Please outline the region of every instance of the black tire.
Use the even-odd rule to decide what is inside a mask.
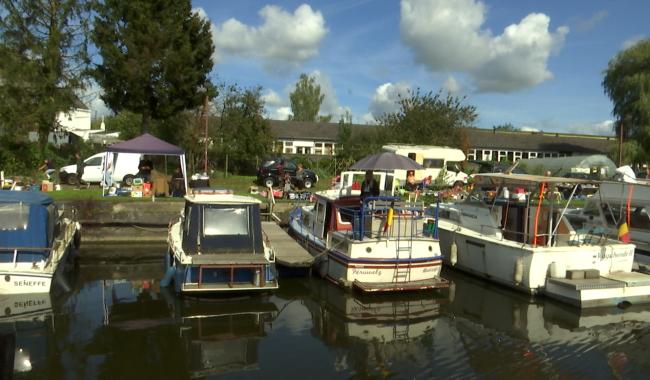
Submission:
[[[272,177],[268,177],[263,180],[263,185],[266,187],[273,187],[275,183],[274,179]]]
[[[133,184],[133,180],[135,177],[134,175],[128,174],[124,176],[122,181],[124,182],[122,183],[128,186],[130,186]]]
[[[305,178],[303,182],[303,186],[305,189],[309,189],[313,187],[313,180],[310,178]]]
[[[79,184],[79,180],[76,174],[68,174],[66,181],[68,185],[70,185],[75,186]]]

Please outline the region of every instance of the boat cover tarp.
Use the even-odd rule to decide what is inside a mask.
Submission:
[[[22,201],[22,206],[29,215],[25,220],[27,224],[16,225],[17,228],[0,228],[0,248],[17,248],[21,247],[38,248],[47,248],[49,239],[48,222],[49,215],[48,206],[53,200],[43,194],[34,192],[22,192],[0,191],[0,213],[7,210],[13,214],[10,217],[15,218],[13,211],[6,208],[10,204],[20,204]],[[48,252],[32,249],[22,251],[17,260],[23,262],[40,261],[43,257],[47,256]],[[11,252],[0,250],[0,262],[9,262],[13,261],[13,250]],[[7,223],[6,218],[3,224]],[[7,193],[17,193],[15,194],[5,194]],[[4,218],[1,214],[0,218]]]
[[[589,155],[587,156],[577,156],[546,158],[522,159],[517,162],[517,168],[522,169],[525,173],[543,175],[549,170],[552,177],[567,177],[599,180],[611,178],[616,174],[616,166],[613,161],[604,155]]]

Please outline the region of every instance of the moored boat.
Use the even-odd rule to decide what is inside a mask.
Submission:
[[[529,175],[492,173],[475,176],[474,191],[462,202],[440,205],[439,216],[439,228],[441,247],[446,263],[453,267],[531,294],[543,294],[580,307],[588,307],[650,302],[650,276],[632,272],[635,245],[611,238],[605,229],[573,219],[568,211],[578,186],[590,181],[575,179]],[[561,184],[573,187],[567,201],[562,200],[557,188]]]
[[[234,195],[231,191],[204,189],[187,196],[184,209],[180,217],[170,225],[168,237],[169,248],[165,259],[167,272],[164,283],[173,282],[177,293],[218,293],[238,291],[264,291],[278,288],[274,252],[262,230],[259,209],[260,201],[254,198]]]
[[[58,209],[49,196],[39,192],[4,191],[0,192],[0,294],[44,293],[50,292],[54,278],[62,272],[66,258],[80,244],[80,224],[69,215],[64,216]]]
[[[352,287],[365,292],[383,292],[417,290],[446,287],[448,283],[440,277],[442,259],[435,229],[435,219],[424,215],[425,208],[422,203],[402,202],[400,198],[389,196],[368,197],[364,199],[347,189],[335,189],[315,193],[315,203],[294,208],[290,215],[290,233],[315,257],[314,265],[321,276],[344,287]]]

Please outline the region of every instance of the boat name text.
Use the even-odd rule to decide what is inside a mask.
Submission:
[[[19,287],[30,286],[41,287],[45,287],[47,282],[43,281],[33,281],[25,280],[21,280],[19,281],[14,281],[14,286]]]
[[[352,273],[355,275],[381,275],[381,271],[379,269],[369,270],[357,269],[353,269]]]

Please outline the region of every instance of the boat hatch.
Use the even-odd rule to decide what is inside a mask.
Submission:
[[[270,265],[258,264],[208,264],[204,265],[192,266],[187,269],[185,283],[188,284],[195,284],[199,289],[204,286],[219,285],[226,285],[229,287],[234,287],[238,285],[265,287],[267,282],[272,282],[276,280],[276,274]]]

